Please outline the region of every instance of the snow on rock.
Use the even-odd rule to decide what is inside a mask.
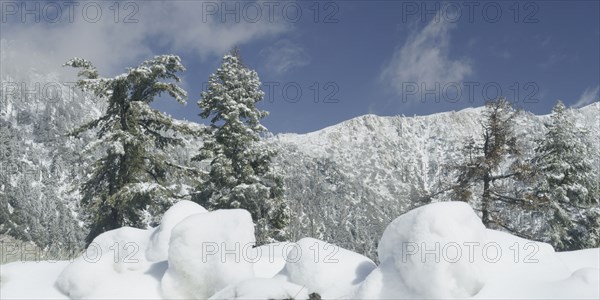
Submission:
[[[369,258],[326,242],[311,238],[303,238],[288,252],[285,268],[280,274],[287,277],[290,282],[306,287],[310,293],[314,292],[318,293],[325,298],[333,298],[348,297],[356,286],[365,279],[365,278],[376,266]]]
[[[234,285],[229,286],[215,294],[209,299],[310,299],[306,288],[280,279],[253,278],[253,279],[246,280]]]
[[[146,251],[146,256],[148,260],[154,262],[167,260],[168,256],[168,247],[172,229],[180,222],[187,217],[191,215],[208,212],[207,210],[201,206],[191,201],[183,200],[176,203],[166,211],[161,220],[161,223],[151,236],[149,245]]]
[[[483,286],[485,278],[481,264],[476,261],[469,261],[466,246],[470,243],[480,243],[484,241],[486,230],[481,221],[469,205],[463,202],[441,202],[420,207],[398,217],[386,228],[378,246],[378,252],[381,263],[379,270],[368,277],[355,296],[359,298],[405,298],[409,297],[436,298],[465,298],[475,295]]]
[[[253,265],[246,255],[255,243],[254,226],[249,212],[241,209],[232,209],[230,210],[221,210],[189,216],[173,228],[169,245],[168,269],[161,281],[161,289],[163,297],[170,299],[205,299],[227,286],[254,276]]]
[[[164,264],[152,264],[146,260],[144,253],[153,230],[145,230],[128,227],[123,227],[102,234],[95,238],[85,252],[64,269],[56,281],[56,286],[65,294],[72,298],[100,298],[104,299],[111,298],[117,299],[122,298],[140,298],[153,299],[160,298],[158,291],[158,282],[165,268]]]

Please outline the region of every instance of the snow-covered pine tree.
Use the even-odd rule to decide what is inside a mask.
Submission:
[[[209,209],[242,208],[250,212],[254,220],[258,244],[285,239],[287,234],[286,228],[289,222],[290,211],[286,202],[283,198],[283,180],[274,173],[270,165],[272,158],[275,154],[274,150],[261,144],[261,134],[268,131],[260,122],[268,113],[257,108],[255,104],[263,99],[264,93],[260,88],[261,84],[257,73],[244,65],[239,56],[239,51],[234,50],[229,54],[224,56],[221,67],[209,78],[207,91],[203,91],[198,105],[201,109],[200,117],[211,118],[204,143],[194,160],[210,160],[210,169],[205,183],[199,187],[193,199]]]
[[[113,78],[100,78],[96,69],[90,62],[79,58],[72,59],[65,65],[81,69],[78,75],[82,78],[76,83],[85,91],[92,92],[95,97],[107,99],[108,103],[105,114],[71,132],[74,137],[91,130],[98,139],[89,149],[98,149],[106,152],[94,164],[92,173],[82,187],[82,205],[86,212],[90,228],[86,241],[90,242],[100,233],[123,226],[130,226],[144,228],[150,225],[152,216],[158,215],[171,205],[170,200],[174,192],[171,183],[165,180],[170,169],[175,167],[160,150],[183,144],[177,133],[192,134],[191,129],[172,120],[160,112],[150,108],[149,104],[158,96],[165,93],[181,103],[185,103],[186,92],[176,84],[180,80],[176,73],[186,70],[177,55],[163,55],[144,62],[139,66]]]
[[[507,99],[500,98],[493,101],[487,101],[483,115],[481,142],[476,142],[472,137],[465,141],[465,145],[462,152],[464,156],[463,162],[457,166],[458,174],[456,185],[454,189],[454,195],[458,200],[469,201],[468,197],[472,197],[471,189],[474,184],[479,183],[483,186],[481,202],[482,221],[486,227],[504,228],[514,232],[513,229],[507,227],[503,220],[499,219],[499,216],[492,216],[495,204],[501,201],[511,205],[525,203],[506,194],[494,184],[502,180],[517,177],[522,166],[517,138],[514,132],[514,119],[518,113]],[[510,165],[508,171],[503,169],[503,165]]]
[[[586,131],[576,125],[571,110],[566,108],[559,100],[553,108],[550,120],[546,125],[548,131],[537,147],[534,160],[535,171],[539,178],[535,193],[536,198],[547,204],[548,211],[552,216],[552,220],[549,225],[550,242],[559,250],[571,250],[594,247],[598,247],[600,243],[598,232],[600,225],[600,218],[598,206],[599,190],[593,171],[592,154],[586,144]]]

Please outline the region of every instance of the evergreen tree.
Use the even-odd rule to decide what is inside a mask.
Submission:
[[[286,239],[290,210],[283,198],[283,184],[281,178],[275,175],[270,165],[271,160],[275,153],[271,148],[261,144],[261,134],[268,130],[259,122],[268,113],[258,109],[255,104],[263,99],[264,93],[260,88],[261,83],[256,72],[248,68],[242,63],[238,52],[234,50],[223,58],[221,67],[209,79],[207,91],[203,91],[199,103],[202,118],[210,118],[210,125],[207,129],[208,133],[199,154],[194,160],[210,160],[210,169],[206,183],[200,187],[198,192],[192,199],[209,209],[242,208],[251,212],[256,227],[257,239],[260,243]]]
[[[181,103],[185,103],[186,92],[176,84],[180,80],[176,73],[185,70],[178,56],[163,55],[144,62],[139,67],[130,69],[125,73],[113,78],[101,78],[93,65],[84,59],[74,58],[65,65],[80,68],[78,86],[99,98],[105,98],[108,103],[105,114],[76,129],[71,135],[78,136],[84,132],[92,131],[98,139],[90,148],[105,151],[104,155],[94,163],[92,174],[82,187],[82,205],[85,209],[90,227],[90,231],[86,239],[88,243],[100,233],[123,226],[129,226],[145,228],[151,224],[151,216],[160,214],[171,204],[168,199],[174,194],[165,181],[170,167],[174,167],[160,151],[172,146],[182,145],[182,139],[177,137],[177,133],[192,130],[151,108],[149,104],[158,96],[165,93]]]
[[[587,139],[585,130],[576,126],[572,113],[560,100],[554,107],[550,121],[546,125],[548,131],[536,150],[536,155],[534,159],[535,169],[539,179],[535,195],[537,199],[546,204],[549,212],[552,216],[552,220],[549,225],[550,242],[559,250],[572,250],[599,246],[600,241],[598,231],[600,224],[600,218],[597,205],[599,196],[598,183],[593,172],[592,155],[585,143]]]
[[[500,201],[512,204],[517,204],[523,202],[504,193],[495,183],[499,181],[519,176],[523,164],[519,160],[520,153],[514,129],[514,119],[517,115],[518,111],[514,109],[509,101],[504,98],[500,98],[486,103],[482,124],[482,134],[481,143],[476,142],[473,138],[467,140],[463,149],[464,163],[458,166],[459,173],[454,191],[454,195],[460,200],[468,201],[472,194],[471,190],[472,184],[479,183],[483,186],[481,198],[482,221],[486,227],[503,227],[510,230],[503,221],[492,215],[495,203]],[[509,171],[505,170],[504,165],[510,165]]]

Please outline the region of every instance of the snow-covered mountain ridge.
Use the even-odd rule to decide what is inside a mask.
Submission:
[[[374,253],[376,242],[369,237],[380,235],[384,225],[396,216],[414,207],[430,201],[446,201],[447,194],[434,195],[444,188],[444,183],[452,182],[454,174],[448,171],[451,165],[459,162],[462,158],[460,151],[467,138],[480,139],[483,107],[479,107],[424,116],[405,117],[401,116],[383,117],[367,114],[308,134],[280,134],[268,140],[281,151],[276,163],[286,178],[286,197],[303,217],[298,226],[304,228],[298,232],[308,232],[319,238],[334,242],[363,253]],[[531,155],[535,146],[535,141],[542,138],[546,130],[544,123],[549,117],[548,115],[537,116],[523,111],[516,120],[516,131],[522,143],[525,156]],[[600,103],[594,103],[574,111],[578,125],[588,129],[591,146],[600,153]],[[518,216],[519,222],[531,221]],[[534,227],[540,224],[522,224]],[[362,244],[363,249],[352,248]],[[600,161],[595,157],[595,161],[598,166]]]

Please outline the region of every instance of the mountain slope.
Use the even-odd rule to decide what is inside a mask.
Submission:
[[[482,107],[425,116],[407,117],[400,116],[384,117],[369,115],[358,117],[318,131],[306,134],[284,134],[273,137],[268,141],[280,150],[277,166],[286,179],[286,196],[299,216],[294,225],[298,237],[303,234],[335,242],[341,246],[373,256],[377,245],[373,237],[381,234],[387,222],[410,209],[428,202],[450,200],[447,193],[442,192],[454,179],[455,174],[448,170],[462,159],[460,151],[466,139],[471,137],[477,140],[481,138]],[[541,139],[546,131],[544,124],[549,116],[537,116],[523,111],[517,119],[516,132],[523,144],[525,157],[532,156],[536,139]],[[597,154],[600,149],[600,103],[596,103],[574,111],[579,125],[588,129],[590,139],[589,143]],[[539,235],[544,223],[535,212],[517,212],[510,216],[516,227],[533,235]],[[472,204],[477,206],[479,200],[476,196]],[[599,165],[598,157],[594,157],[595,165]],[[507,187],[512,187],[511,182],[506,182]]]

